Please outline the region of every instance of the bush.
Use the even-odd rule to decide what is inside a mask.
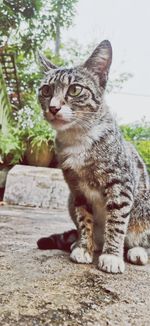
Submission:
[[[26,148],[25,144],[16,132],[16,135],[13,128],[12,128],[8,131],[7,135],[1,133],[0,136],[0,151],[1,163],[5,165],[13,165],[21,162],[24,156],[24,155]]]
[[[148,171],[150,174],[150,123],[144,121],[140,124],[125,125],[121,126],[121,130],[126,140],[132,142],[145,162],[147,166]]]

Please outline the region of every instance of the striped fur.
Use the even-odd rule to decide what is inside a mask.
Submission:
[[[82,65],[71,69],[59,68],[52,68],[46,59],[47,71],[39,89],[39,98],[45,117],[57,131],[56,142],[56,149],[60,166],[70,189],[69,210],[78,232],[78,236],[74,245],[70,256],[72,260],[81,263],[91,263],[93,259],[93,253],[95,249],[101,249],[102,253],[99,258],[99,268],[105,272],[120,273],[124,272],[124,246],[128,252],[127,257],[130,262],[138,264],[145,264],[147,260],[146,248],[150,248],[150,189],[149,178],[143,161],[133,146],[124,140],[104,100],[104,92],[112,57],[112,50],[109,41],[103,41],[95,50],[89,59]],[[41,58],[44,65],[45,60]]]

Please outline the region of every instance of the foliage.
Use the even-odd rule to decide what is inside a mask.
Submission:
[[[1,6],[0,15],[0,41],[3,46],[5,42],[8,44],[16,44],[27,53],[36,46],[37,38],[33,38],[33,33],[35,28],[34,23],[35,20],[38,19],[42,4],[41,0],[20,0],[16,2],[15,0],[8,0],[10,1],[3,0],[3,6]]]
[[[21,91],[22,104],[25,105],[27,100],[26,94],[33,94],[39,83],[39,81],[42,77],[38,66],[36,63],[36,55],[37,49],[45,49],[45,53],[49,59],[58,65],[68,65],[77,64],[83,62],[94,48],[96,42],[92,43],[85,48],[72,38],[67,45],[59,44],[61,52],[61,55],[56,55],[52,49],[48,50],[50,43],[52,46],[52,39],[55,43],[57,36],[57,28],[59,24],[59,29],[68,28],[72,23],[75,12],[75,5],[78,0],[51,0],[46,3],[42,0],[18,0],[20,1],[10,0],[8,1],[4,0],[0,10],[0,45],[8,51],[15,52]],[[109,92],[115,89],[120,90],[127,79],[131,77],[131,74],[125,73],[121,73],[121,74],[108,82],[107,91]]]
[[[24,142],[22,141],[13,128],[10,128],[8,133],[7,134],[0,133],[0,152],[1,162],[2,162],[8,165],[13,165],[18,163],[21,162],[25,152],[26,147]]]
[[[36,148],[40,148],[41,147],[43,143],[45,143],[50,145],[50,149],[54,147],[54,133],[53,131],[46,121],[42,119],[38,124],[36,124],[34,128],[30,130],[28,138],[28,140],[30,140],[32,145],[38,147]]]
[[[127,141],[128,140],[136,141],[145,140],[150,140],[150,123],[144,120],[140,123],[136,123],[129,125],[125,125],[121,126],[121,129]]]
[[[52,140],[54,140],[54,132],[50,125],[43,118],[42,112],[34,97],[33,96],[32,101],[30,98],[30,103],[18,111],[14,113],[16,124],[15,122],[15,127],[18,133],[19,131],[21,136],[21,137],[25,139],[26,138],[31,138],[40,137],[47,140],[47,141]]]
[[[49,19],[50,23],[50,28],[52,32],[52,36],[55,40],[56,38],[56,28],[59,22],[60,27],[67,28],[72,24],[72,20],[75,14],[75,9],[74,7],[78,0],[52,0],[47,3],[47,7],[46,12],[44,9],[45,15],[47,12],[47,18]]]
[[[44,120],[42,114],[41,110],[35,99],[33,97],[32,102],[30,99],[30,105],[27,105],[14,114],[16,123],[15,127],[16,133],[23,141],[26,141],[26,145],[27,145],[29,141],[34,147],[40,148],[43,143],[49,144],[51,148],[52,146],[53,148],[55,134],[49,123]]]
[[[62,28],[68,28],[72,23],[75,12],[75,5],[78,0],[50,0],[46,2],[42,0],[4,0],[0,8],[0,50],[10,51],[16,54],[16,59],[22,103],[22,109],[15,113],[13,127],[9,127],[9,134],[6,140],[4,135],[0,135],[1,142],[0,153],[5,157],[10,152],[13,156],[13,162],[19,162],[23,157],[28,141],[39,146],[43,141],[48,142],[54,141],[54,133],[48,123],[41,116],[39,107],[36,102],[34,93],[35,94],[39,81],[42,77],[41,73],[36,62],[36,55],[37,49],[44,49],[45,55],[57,65],[71,65],[78,64],[84,61],[96,46],[95,42],[89,45],[85,48],[75,40],[71,40],[67,45],[59,44],[61,51],[61,55],[55,55],[54,50],[48,48],[51,41],[56,42],[57,37],[60,36]],[[125,126],[123,131],[126,138],[136,143],[145,159],[148,157],[143,147],[145,143],[138,143],[145,140],[149,142],[146,138],[134,139],[138,134],[137,128]],[[123,73],[108,82],[107,91],[120,90],[127,79],[131,77],[131,74]],[[5,95],[5,103],[7,102]]]
[[[35,64],[35,58],[37,49],[43,48],[51,40],[55,41],[56,37],[56,27],[59,23],[59,28],[66,28],[70,26],[75,12],[74,6],[78,0],[52,0],[47,2],[45,7],[45,2],[41,0],[21,0],[17,1],[13,0],[8,1],[4,0],[3,4],[0,8],[0,46],[5,50],[9,50],[16,53],[16,57],[22,89],[25,87],[33,90],[34,86],[34,78],[38,78],[37,74],[38,70]],[[28,66],[30,61],[30,67]]]
[[[142,140],[140,141],[136,143],[135,142],[136,147],[140,154],[143,158],[147,166],[149,174],[150,174],[150,140]]]
[[[126,140],[132,142],[135,146],[145,162],[147,166],[149,172],[150,174],[150,123],[148,122],[143,121],[143,122],[130,125],[125,125],[121,126],[121,129]]]
[[[45,1],[39,0],[4,0],[2,5],[0,9],[0,37],[1,43],[6,42],[10,44],[19,44],[21,50],[24,50],[26,54],[29,52],[34,51],[39,47],[40,47],[44,40],[46,41],[51,38],[54,39],[56,38],[56,28],[58,21],[61,28],[67,28],[71,25],[75,12],[74,6],[78,0],[53,0],[47,1],[45,6]]]
[[[40,110],[33,95],[42,76],[36,63],[36,51],[42,47],[46,48],[47,43],[51,40],[55,41],[57,32],[56,28],[59,24],[59,29],[68,27],[71,25],[75,11],[74,7],[77,1],[78,0],[51,0],[46,3],[42,0],[8,0],[10,1],[4,0],[2,5],[0,7],[0,51],[16,53],[16,59],[20,88],[22,104],[22,108],[14,117],[15,119],[13,125],[11,120],[9,128],[8,135],[6,138],[1,132],[0,137],[1,142],[0,153],[4,161],[9,154],[11,155],[9,156],[11,163],[18,163],[22,158],[26,149],[28,141],[34,145],[40,147],[43,142],[53,144],[54,134],[49,124],[44,120],[40,114]],[[63,64],[63,59],[55,56],[52,50],[48,51],[48,56],[57,64]],[[7,98],[8,100],[6,89],[5,90],[5,96],[0,96],[0,105],[6,108],[4,112],[8,111]],[[3,115],[3,130],[4,128],[4,113]],[[8,123],[8,114],[5,119]],[[2,109],[0,117],[2,121]],[[1,85],[4,84],[0,78]]]
[[[1,65],[0,66],[0,129],[3,133],[7,134],[8,124],[8,123],[10,116],[11,108],[7,92],[5,83],[2,72]]]
[[[50,151],[54,145],[54,140],[55,134],[51,127],[43,118],[40,107],[38,105],[35,98],[32,98],[32,101],[30,98],[30,105],[27,105],[18,111],[14,113],[14,122],[9,128],[7,135],[0,133],[0,153],[1,159],[4,163],[9,164],[16,164],[22,162],[23,159],[29,143],[35,147],[36,145],[37,150],[41,148],[42,144],[48,144]]]

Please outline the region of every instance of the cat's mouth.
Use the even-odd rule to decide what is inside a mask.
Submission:
[[[67,125],[71,123],[72,122],[71,119],[65,117],[60,113],[59,112],[55,115],[51,114],[51,112],[44,112],[44,115],[47,121],[55,128],[59,128],[59,127]]]
[[[70,122],[63,119],[54,118],[54,119],[50,121],[51,124],[55,126],[64,125],[68,124]]]

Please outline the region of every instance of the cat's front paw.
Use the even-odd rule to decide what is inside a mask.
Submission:
[[[99,258],[99,263],[98,265],[99,269],[108,273],[123,273],[125,269],[125,265],[123,259],[120,257],[110,254],[102,254]]]
[[[79,263],[88,264],[92,263],[93,259],[93,258],[85,248],[79,247],[75,247],[72,251],[70,255],[70,259],[75,262]]]

